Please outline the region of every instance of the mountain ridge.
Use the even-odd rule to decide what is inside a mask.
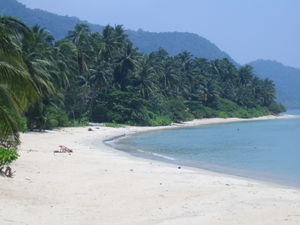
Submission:
[[[205,58],[210,60],[227,58],[236,65],[238,64],[226,53],[218,48],[217,46],[207,39],[197,34],[184,32],[150,32],[139,29],[138,31],[128,30],[127,31],[129,38],[133,43],[135,47],[139,48],[142,52],[147,53],[158,50],[159,48],[163,48],[171,55],[175,55],[184,50],[190,52],[194,57]],[[30,26],[38,24],[44,27],[57,39],[63,39],[67,34],[68,30],[71,30],[76,24],[81,23],[88,24],[93,32],[101,32],[103,26],[90,23],[87,21],[81,20],[77,17],[63,16],[40,9],[31,9],[26,7],[26,5],[15,0],[0,0],[0,15],[13,16],[20,19]]]

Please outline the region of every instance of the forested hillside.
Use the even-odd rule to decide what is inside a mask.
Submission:
[[[176,122],[206,117],[242,117],[246,118],[280,112],[285,109],[274,101],[275,89],[272,81],[260,79],[254,75],[252,69],[248,66],[237,68],[226,59],[209,61],[201,58],[193,58],[189,52],[184,51],[175,56],[170,56],[163,49],[147,54],[143,54],[133,47],[122,26],[105,26],[102,33],[92,32],[86,24],[77,24],[68,34],[65,38],[57,41],[43,28],[37,25],[33,27],[28,27],[22,22],[12,17],[0,17],[0,140],[2,145],[9,146],[18,141],[18,131],[27,129],[34,130],[50,129],[59,126],[71,126],[84,124],[88,121],[101,122],[121,123],[135,125],[165,125]]]
[[[57,39],[61,39],[65,37],[68,31],[73,28],[76,24],[81,23],[85,23],[89,25],[93,31],[99,31],[103,28],[98,25],[94,25],[89,23],[85,21],[82,21],[76,17],[62,16],[38,9],[29,9],[23,4],[15,0],[0,0],[0,15],[12,16],[18,18],[23,21],[29,26],[40,25],[44,27]]]
[[[229,55],[222,51],[215,45],[208,40],[196,34],[191,33],[177,32],[162,32],[160,33],[148,32],[141,30],[136,31],[127,31],[129,38],[142,52],[147,53],[158,50],[160,48],[164,49],[171,55],[175,55],[183,51],[188,51],[194,56],[209,59],[221,59],[226,58],[233,62],[234,62]]]
[[[258,60],[249,64],[254,68],[255,73],[262,78],[268,78],[274,81],[276,86],[277,94],[277,98],[279,102],[283,103],[286,107],[291,108],[300,108],[300,69],[286,66],[278,62],[269,60]]]
[[[171,55],[175,55],[185,50],[189,52],[196,57],[200,57],[208,59],[220,59],[227,58],[233,62],[229,55],[222,51],[215,45],[206,39],[192,33],[170,32],[157,33],[153,32],[146,32],[141,30],[137,31],[128,30],[126,32],[135,47],[139,48],[142,52],[147,53],[158,50],[159,48],[163,48]],[[93,32],[101,32],[103,26],[87,23],[89,22],[82,21],[75,17],[61,16],[38,9],[30,9],[15,0],[0,0],[0,15],[4,15],[16,17],[20,19],[30,26],[39,25],[46,28],[56,39],[61,39],[65,37],[69,30],[73,29],[75,24],[82,23],[88,24],[90,28]]]

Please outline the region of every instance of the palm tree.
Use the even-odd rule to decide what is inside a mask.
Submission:
[[[102,40],[99,52],[99,56],[106,61],[111,60],[115,57],[120,53],[119,50],[123,47],[125,42],[127,41],[126,38],[127,36],[122,26],[118,25],[114,27],[107,25],[109,26],[105,26],[102,32]]]
[[[39,26],[35,26],[32,28],[31,37],[23,39],[23,57],[31,77],[37,89],[40,96],[39,101],[34,104],[32,104],[27,113],[28,125],[30,129],[44,129],[47,121],[47,108],[49,105],[53,105],[57,102],[61,102],[62,97],[59,92],[68,87],[69,83],[68,76],[68,67],[65,62],[67,62],[66,58],[60,50],[60,48],[53,46],[53,38],[47,30]]]
[[[52,51],[53,47],[52,43],[53,37],[43,28],[39,26],[34,26],[31,33],[30,37],[23,39],[23,58],[25,62],[29,72],[35,84],[38,89],[40,96],[48,96],[54,93],[55,89],[50,71],[55,67],[54,64],[55,59],[52,56]]]
[[[158,85],[157,80],[158,76],[157,72],[151,63],[151,59],[149,56],[145,56],[139,61],[138,66],[138,70],[135,77],[136,81],[136,85],[140,91],[141,96],[144,98],[148,99],[150,95],[151,95],[158,89]]]
[[[176,67],[175,62],[172,57],[167,57],[162,63],[161,68],[159,72],[160,74],[160,78],[162,86],[161,88],[165,96],[173,96],[173,97],[177,95],[179,91],[179,85],[180,79],[179,75],[178,70]]]
[[[3,144],[9,140],[13,144],[17,144],[19,140],[18,137],[18,125],[15,119],[14,115],[19,117],[22,112],[24,112],[28,105],[28,102],[37,98],[36,87],[33,82],[23,60],[21,50],[22,48],[21,39],[28,36],[30,34],[30,30],[23,22],[11,17],[0,17],[0,139]]]
[[[89,44],[89,40],[90,30],[87,24],[77,24],[74,30],[70,31],[69,32],[67,38],[68,39],[72,41],[76,47],[77,51],[77,59],[79,67],[79,74],[83,74],[84,72],[88,71],[88,67],[87,62],[89,58],[88,53],[89,50],[91,50],[91,45]]]
[[[134,70],[136,66],[136,53],[134,48],[133,47],[131,42],[128,42],[124,44],[124,46],[119,50],[121,51],[120,55],[117,60],[116,65],[114,72],[114,81],[117,87],[122,89],[123,90],[125,89],[126,83],[128,80],[129,72]]]
[[[98,63],[95,67],[90,69],[89,72],[90,75],[87,81],[88,84],[89,82],[90,92],[89,107],[91,116],[93,113],[93,111],[96,104],[97,98],[98,100],[100,95],[106,95],[112,83],[112,79],[113,69],[110,64],[104,61],[100,62],[98,62]]]
[[[264,80],[263,81],[263,88],[264,92],[263,95],[264,101],[263,105],[265,106],[269,106],[272,102],[274,102],[276,92],[275,90],[275,86],[272,80],[266,79]]]

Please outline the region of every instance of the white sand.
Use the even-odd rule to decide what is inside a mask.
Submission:
[[[142,127],[110,128],[105,127],[95,128],[90,132],[86,128],[68,128],[42,133],[28,133],[22,134],[22,144],[20,150],[21,157],[12,166],[17,175],[12,179],[0,177],[0,225],[133,225],[249,225],[267,225],[300,224],[300,191],[292,188],[286,188],[240,178],[189,168],[178,169],[176,165],[166,164],[161,162],[138,158],[113,150],[101,142],[106,139],[114,136],[155,129]],[[237,121],[238,119],[209,119],[190,122],[186,125],[196,125],[223,122]],[[53,150],[57,150],[60,143],[74,149],[74,154],[53,154]],[[274,117],[265,117],[261,119],[271,119]]]

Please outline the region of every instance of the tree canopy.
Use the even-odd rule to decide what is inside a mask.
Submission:
[[[77,24],[64,39],[57,41],[52,37],[46,29],[37,25],[30,28],[20,21],[10,17],[0,17],[0,139],[3,144],[18,141],[18,131],[26,129],[35,130],[49,129],[60,126],[68,126],[81,124],[88,121],[121,123],[133,125],[164,125],[176,122],[207,117],[242,117],[246,118],[280,112],[285,109],[275,102],[275,89],[272,81],[256,77],[251,67],[247,66],[238,68],[227,59],[208,60],[201,58],[193,57],[191,53],[184,51],[172,57],[163,49],[147,54],[142,53],[132,45],[121,25],[104,27],[101,33],[91,31],[86,24]]]

